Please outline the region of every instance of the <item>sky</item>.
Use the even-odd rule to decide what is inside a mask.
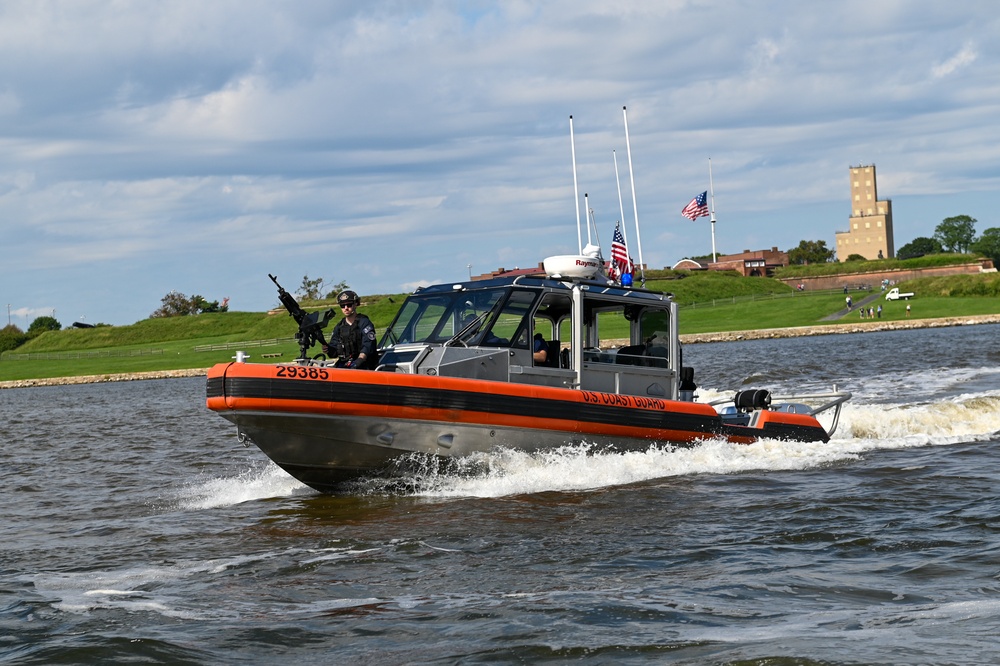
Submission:
[[[593,209],[593,238],[609,253],[614,224],[623,217],[633,259],[640,259],[634,212],[638,212],[642,261],[653,269],[712,252],[711,224],[682,218],[680,209],[712,184],[718,253],[795,247],[803,240],[822,240],[833,250],[836,232],[848,230],[850,166],[876,164],[879,198],[893,200],[895,247],[932,233],[943,218],[965,214],[977,219],[976,234],[1000,224],[1000,19],[994,0],[849,0],[805,2],[794,0],[549,0],[545,2],[254,0],[93,1],[7,0],[0,6],[0,304],[8,304],[8,321],[24,329],[38,316],[54,316],[61,323],[130,324],[149,317],[170,291],[228,302],[233,311],[262,311],[279,305],[269,272],[293,293],[307,276],[331,285],[344,281],[361,294],[406,293],[421,285],[462,280],[499,268],[534,267],[548,255],[578,253],[577,205]]]

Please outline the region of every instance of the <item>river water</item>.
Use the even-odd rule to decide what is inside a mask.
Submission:
[[[256,449],[239,445],[232,425],[205,409],[203,378],[0,390],[0,662],[16,664],[298,664],[661,663],[684,664],[996,664],[1000,653],[1000,325],[963,327],[686,346],[685,362],[696,367],[701,400],[740,386],[823,391],[835,384],[854,393],[830,444],[762,442],[747,446],[710,442],[689,450],[590,455],[577,448],[537,457],[497,451],[473,478],[422,474],[404,493],[369,482],[342,496],[320,496],[282,473]]]

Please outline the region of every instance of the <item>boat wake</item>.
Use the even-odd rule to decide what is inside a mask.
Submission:
[[[365,494],[399,493],[436,497],[492,497],[553,491],[581,491],[694,474],[733,474],[752,471],[808,469],[859,460],[868,452],[991,440],[1000,432],[1000,394],[968,395],[918,406],[846,405],[835,437],[829,443],[762,440],[749,444],[735,444],[715,439],[691,448],[656,446],[642,452],[599,451],[588,445],[568,446],[542,453],[504,450],[468,459],[459,470],[442,470],[432,462],[400,479],[367,479],[354,485],[350,491]]]
[[[658,445],[637,453],[601,449],[585,444],[534,453],[505,449],[461,459],[442,459],[414,456],[403,460],[392,476],[364,478],[345,486],[344,493],[360,495],[402,495],[432,497],[496,497],[554,491],[584,491],[693,474],[733,474],[752,471],[808,469],[858,460],[868,452],[991,440],[1000,432],[1000,392],[959,396],[919,405],[845,404],[835,436],[829,443],[761,440],[751,444],[735,444],[720,440],[710,440],[691,448]],[[238,476],[206,480],[188,487],[178,502],[183,509],[200,510],[274,497],[313,494],[312,490],[292,478],[271,462],[260,460]]]

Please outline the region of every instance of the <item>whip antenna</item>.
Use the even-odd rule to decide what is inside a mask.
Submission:
[[[623,105],[623,113],[627,151],[630,175],[632,196],[636,230],[637,247],[639,258],[640,275],[641,285],[645,286],[644,263],[641,244],[641,240],[635,190],[634,175],[630,147],[627,119],[626,107]]]
[[[571,151],[574,187],[574,196],[576,211],[576,217],[578,237],[578,253],[582,255],[582,239],[578,188],[577,177],[577,172],[575,156],[575,142],[573,130],[573,117],[571,114],[569,118],[570,122]]]

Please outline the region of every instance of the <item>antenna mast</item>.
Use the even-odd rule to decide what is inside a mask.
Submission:
[[[617,161],[616,151],[613,149],[613,155],[618,193],[620,209],[620,213],[621,229],[627,249],[628,245],[627,233],[625,228],[624,219],[623,203],[620,183],[620,179]]]
[[[710,218],[711,224],[712,248],[712,253],[713,263],[715,263],[717,259],[716,252],[715,229],[716,220],[714,198],[714,188],[712,174],[711,158],[709,156],[708,160],[709,164],[710,182],[711,214]]]
[[[582,254],[582,240],[580,214],[578,186],[577,179],[577,172],[575,156],[575,142],[573,130],[573,117],[571,114],[569,118],[570,123],[571,149],[574,189],[574,196],[576,211],[576,217],[578,237],[578,254]]]
[[[623,113],[627,151],[630,174],[631,186],[636,229],[637,247],[639,258],[640,274],[641,286],[645,287],[644,264],[641,245],[641,237],[639,229],[639,223],[635,191],[634,176],[630,147],[627,119],[626,107],[623,105]]]

